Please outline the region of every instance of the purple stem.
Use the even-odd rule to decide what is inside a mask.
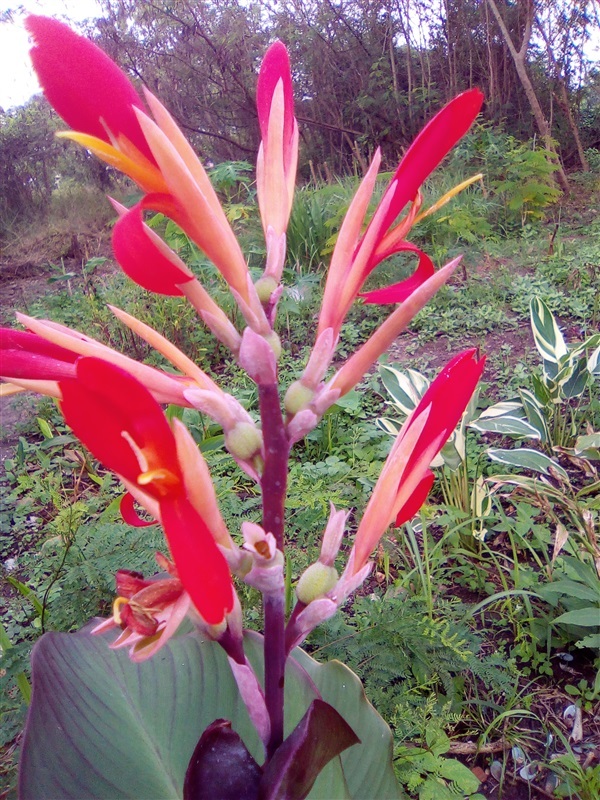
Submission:
[[[273,534],[279,550],[284,551],[284,517],[289,453],[290,447],[281,410],[277,384],[259,385],[259,402],[265,451],[265,463],[261,481],[263,500],[263,512],[262,525],[265,531]],[[284,725],[284,679],[286,655],[285,646],[285,619],[284,596],[280,595],[264,595],[265,627],[264,632],[265,686],[265,700],[271,723],[271,735],[267,748],[267,760],[271,757],[283,741]]]

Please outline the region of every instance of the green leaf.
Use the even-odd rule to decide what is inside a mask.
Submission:
[[[531,326],[536,346],[544,361],[555,365],[559,364],[561,358],[567,354],[567,348],[560,330],[551,311],[541,298],[533,297],[530,303]],[[555,377],[552,373],[549,377]]]
[[[594,650],[600,649],[600,634],[591,634],[575,642],[576,646],[583,649],[588,648]]]
[[[35,610],[36,613],[40,618],[44,612],[43,605],[35,593],[33,589],[12,576],[8,575],[6,579],[22,596],[31,602]]]
[[[39,428],[41,432],[45,439],[52,439],[54,435],[50,426],[48,422],[44,418],[37,417],[36,419]]]
[[[23,743],[20,795],[22,800],[56,797],[62,800],[126,800],[165,800],[182,797],[184,776],[201,733],[216,719],[229,719],[256,762],[263,762],[262,748],[239,696],[223,650],[214,642],[203,642],[195,633],[174,637],[152,660],[139,664],[132,663],[124,650],[110,650],[106,638],[92,636],[85,630],[75,634],[46,633],[35,646],[32,658],[34,690]],[[286,674],[286,735],[294,729],[318,693],[341,714],[362,741],[331,761],[320,774],[309,796],[311,800],[334,798],[403,798],[392,769],[392,733],[365,698],[359,679],[337,661],[322,666],[298,649],[288,663]],[[248,635],[245,642],[247,655],[258,671],[262,660],[262,638]]]
[[[464,794],[471,794],[478,789],[480,782],[470,769],[457,760],[452,758],[444,758],[440,773],[442,777],[457,784],[457,788]]]
[[[488,456],[494,461],[515,467],[530,470],[550,476],[553,470],[566,480],[568,480],[567,472],[555,461],[544,454],[532,449],[524,448],[519,448],[511,450],[507,450],[490,448],[487,451]]]
[[[580,609],[569,611],[561,615],[553,620],[553,624],[558,624],[573,625],[585,627],[600,627],[600,605],[593,607],[587,607]]]
[[[598,601],[599,597],[598,591],[579,582],[568,579],[561,580],[546,584],[538,588],[539,595],[544,598],[549,595],[564,595],[585,600]]]

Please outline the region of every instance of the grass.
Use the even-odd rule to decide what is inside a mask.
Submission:
[[[487,769],[499,759],[505,786],[518,780],[522,765],[514,747],[539,764],[539,776],[552,773],[584,796],[592,779],[559,737],[546,744],[553,726],[568,738],[568,725],[557,711],[573,700],[572,687],[579,687],[590,742],[596,733],[593,713],[598,711],[597,662],[581,642],[581,629],[553,623],[566,609],[564,598],[552,605],[542,590],[554,580],[576,580],[573,563],[590,563],[573,537],[553,559],[557,520],[564,520],[563,512],[550,504],[540,483],[538,498],[498,491],[486,523],[489,534],[480,546],[466,550],[461,534],[470,523],[462,511],[443,505],[440,489],[435,490],[417,525],[390,534],[377,552],[374,576],[348,610],[316,632],[309,645],[320,658],[343,657],[363,678],[375,703],[395,730],[397,772],[412,797],[441,780],[463,797],[470,793],[464,775],[452,775],[450,761],[469,742],[478,745],[463,752],[468,765]],[[106,613],[113,598],[113,573],[120,567],[150,571],[160,536],[119,524],[117,482],[86,456],[64,427],[53,402],[43,401],[26,421],[6,432],[12,451],[1,480],[4,499],[0,558],[9,581],[2,593],[4,632],[1,768],[7,787],[14,786],[17,738],[25,708],[20,689],[31,644],[43,629],[75,630],[95,613]],[[423,243],[447,254],[461,246],[466,267],[432,302],[389,352],[388,359],[432,373],[456,351],[477,344],[489,355],[481,401],[487,405],[522,388],[527,372],[537,361],[529,334],[528,307],[532,294],[541,293],[574,340],[598,327],[598,223],[585,207],[564,209],[551,253],[548,246],[555,225],[528,225],[507,238],[497,231],[469,245],[469,232],[446,226],[441,235],[423,228]],[[373,422],[385,410],[378,378],[372,374],[344,404],[334,408],[294,452],[287,509],[291,579],[295,580],[316,557],[329,501],[353,511],[349,526],[354,529],[391,443]],[[86,271],[90,256],[109,255],[101,244],[62,264],[74,278],[48,283],[57,270],[47,269],[37,278],[46,291],[28,306],[29,313],[70,324],[137,358],[148,358],[146,346],[117,324],[104,305],[112,302],[156,326],[253,409],[256,393],[240,370],[229,363],[181,299],[151,297],[104,264]],[[297,252],[309,256],[309,267],[297,268],[295,255],[286,269],[287,289],[281,301],[282,387],[296,378],[310,343],[323,280],[322,244],[331,228],[312,229],[317,215],[347,201],[345,193],[337,188],[302,196],[295,235]],[[186,422],[206,452],[225,519],[236,533],[243,519],[259,521],[260,509],[257,492],[218,445],[215,431],[195,412],[186,412]],[[383,311],[356,305],[343,330],[338,357],[349,354],[381,320]],[[213,270],[182,240],[197,272],[231,308]],[[259,617],[256,594],[243,590],[247,626],[254,627]],[[397,258],[376,280],[398,280],[410,263]],[[568,466],[577,489],[593,483],[593,461],[586,473]],[[483,444],[471,437],[469,444],[476,464]],[[590,404],[594,430],[600,429],[599,408]],[[309,240],[302,241],[302,220],[312,228]],[[406,745],[420,745],[419,760]],[[473,209],[473,194],[462,208]],[[40,264],[57,259],[35,256]],[[597,505],[588,508],[597,521]],[[249,221],[248,237],[256,234]]]

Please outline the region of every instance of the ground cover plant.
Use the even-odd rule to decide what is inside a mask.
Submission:
[[[470,767],[488,768],[490,790],[501,785],[501,796],[510,797],[512,782],[562,796],[593,796],[595,775],[593,716],[599,699],[590,649],[575,646],[595,628],[556,621],[563,614],[588,608],[593,612],[598,580],[592,561],[577,543],[568,509],[595,522],[594,461],[588,459],[583,469],[567,471],[573,487],[536,482],[531,493],[519,497],[500,487],[484,522],[491,536],[466,538],[473,518],[435,492],[419,519],[387,538],[377,553],[376,572],[348,618],[336,616],[308,642],[316,655],[343,657],[360,674],[373,699],[395,731],[395,772],[409,796],[474,795],[479,787],[478,776],[449,757],[462,753]],[[147,572],[160,539],[152,529],[127,528],[118,522],[118,483],[77,444],[52,405],[40,409],[34,435],[23,439],[8,467],[15,505],[10,522],[18,530],[31,531],[31,547],[23,540],[23,553],[14,550],[14,537],[5,543],[7,557],[23,556],[32,572],[18,575],[21,616],[10,616],[5,678],[26,689],[26,643],[19,642],[31,621],[33,630],[79,628],[94,610],[109,614],[112,597],[111,577],[126,557],[130,569]],[[373,420],[382,413],[382,389],[375,375],[328,410],[320,427],[310,431],[291,466],[288,511],[290,541],[285,599],[288,609],[294,604],[293,585],[319,555],[320,537],[330,498],[336,506],[355,507],[358,521],[388,452],[387,436],[376,432]],[[169,409],[168,414],[183,419],[214,473],[218,502],[229,529],[251,515],[260,516],[260,497],[252,479],[232,469],[221,428],[196,409]],[[190,342],[186,332],[190,321],[171,298],[150,306],[147,295],[132,293],[128,312],[142,312],[195,358],[209,365],[215,378],[226,371],[246,409],[256,403],[256,386],[203,333]],[[528,328],[529,297],[499,280],[491,291],[468,272],[446,297],[438,295],[440,318],[457,339],[463,317],[480,316],[479,336],[500,330],[505,311],[489,321],[473,302],[484,291],[514,313],[515,327]],[[139,357],[151,355],[148,347],[121,333],[103,309],[102,296],[114,278],[92,277],[93,292],[84,285],[74,305],[67,291],[53,307],[72,325],[83,314],[110,343]],[[532,261],[545,257],[535,270],[535,280],[553,288],[553,310],[570,319],[569,306],[580,301],[583,319],[594,313],[593,299],[580,299],[554,275],[574,250],[548,258],[547,241],[532,242],[529,228],[510,246],[524,249]],[[291,355],[306,352],[306,324],[318,310],[322,289],[316,281],[309,291],[290,295],[280,370],[284,385],[295,379]],[[557,694],[548,672],[562,675],[558,665],[566,666],[568,697],[575,700],[584,734],[581,743],[563,738],[578,712],[545,714],[533,694],[555,703]],[[341,333],[340,357],[347,356],[382,321],[377,313],[369,323],[357,308]],[[430,342],[438,340],[435,317],[423,314],[421,335],[410,339],[411,349],[428,348],[430,362],[444,363],[447,338],[436,351]],[[240,587],[248,627],[260,627],[260,594],[253,587]],[[465,446],[477,468],[468,478],[493,475],[470,433]],[[19,694],[12,694],[14,717],[8,719],[7,737],[19,728]],[[510,366],[511,392],[525,386],[526,373]],[[481,404],[503,399],[501,388],[485,385]],[[555,553],[559,524],[571,534]],[[593,397],[588,401],[591,426],[598,421]],[[588,273],[585,253],[572,272]],[[506,350],[497,361],[497,376],[510,356]],[[179,252],[189,247],[189,239],[179,236]],[[163,358],[150,356],[153,366],[165,366]],[[117,278],[116,297],[125,289]],[[559,727],[548,744],[552,723]],[[459,292],[467,294],[462,312]],[[575,598],[580,607],[564,607]],[[197,269],[213,269],[199,261]]]

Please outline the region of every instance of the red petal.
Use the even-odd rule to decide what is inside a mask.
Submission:
[[[434,475],[429,469],[403,507],[399,510],[394,526],[398,527],[414,517],[426,500],[434,481]]]
[[[443,446],[458,423],[473,393],[485,366],[485,356],[477,361],[474,348],[461,353],[447,363],[429,387],[413,414],[412,420],[416,419],[422,411],[431,406],[428,417],[420,437],[408,461],[407,472],[417,460],[427,445],[445,432],[445,437],[440,443],[438,453]]]
[[[141,204],[137,204],[117,220],[113,231],[112,244],[116,259],[123,270],[134,282],[151,292],[172,296],[180,296],[184,293],[176,285],[192,280],[192,276],[182,270],[161,252],[147,234],[143,220]]]
[[[284,129],[283,136],[284,148],[291,141],[293,132],[294,106],[289,57],[286,47],[281,41],[276,41],[268,48],[261,65],[257,86],[257,110],[262,139],[266,142],[268,135],[268,127],[273,95],[277,84],[280,78],[283,82],[284,96]]]
[[[484,95],[479,89],[471,89],[459,95],[449,102],[425,127],[417,136],[402,159],[392,180],[397,182],[391,204],[382,226],[382,236],[387,231],[406,204],[414,199],[421,185],[468,130],[477,116],[483,103]]]
[[[108,468],[135,482],[141,472],[137,458],[122,433],[126,431],[140,448],[156,453],[162,466],[179,477],[180,470],[177,458],[175,441],[169,425],[160,407],[145,387],[121,368],[97,358],[85,357],[77,361],[77,380],[63,381],[59,384],[62,394],[61,409],[67,422],[88,449]],[[146,490],[152,494],[152,487],[147,485]]]
[[[156,164],[133,110],[133,106],[143,109],[142,101],[127,77],[105,53],[88,39],[77,34],[60,21],[43,16],[31,15],[26,18],[25,26],[34,39],[34,45],[30,51],[33,64],[48,101],[71,128],[97,137],[110,143],[105,124],[115,137],[120,133],[128,138],[152,163]]]
[[[378,262],[395,252],[410,251],[418,254],[419,262],[416,270],[409,278],[392,285],[376,290],[359,294],[366,304],[387,304],[403,302],[420,286],[435,273],[434,264],[429,257],[415,245],[403,241],[391,251],[385,254]]]
[[[161,516],[168,544],[176,566],[179,578],[195,606],[205,621],[212,626],[222,622],[226,614],[232,610],[234,599],[232,583],[227,563],[204,521],[195,510],[185,496],[181,495],[177,498],[164,501],[160,504]]]
[[[145,527],[157,524],[157,520],[147,520],[140,517],[137,512],[134,505],[135,498],[128,492],[126,492],[121,499],[119,506],[120,513],[125,523],[134,527]]]
[[[46,380],[62,380],[75,377],[76,372],[74,364],[55,359],[35,353],[27,353],[20,350],[3,350],[0,366],[0,374],[7,379]]]

